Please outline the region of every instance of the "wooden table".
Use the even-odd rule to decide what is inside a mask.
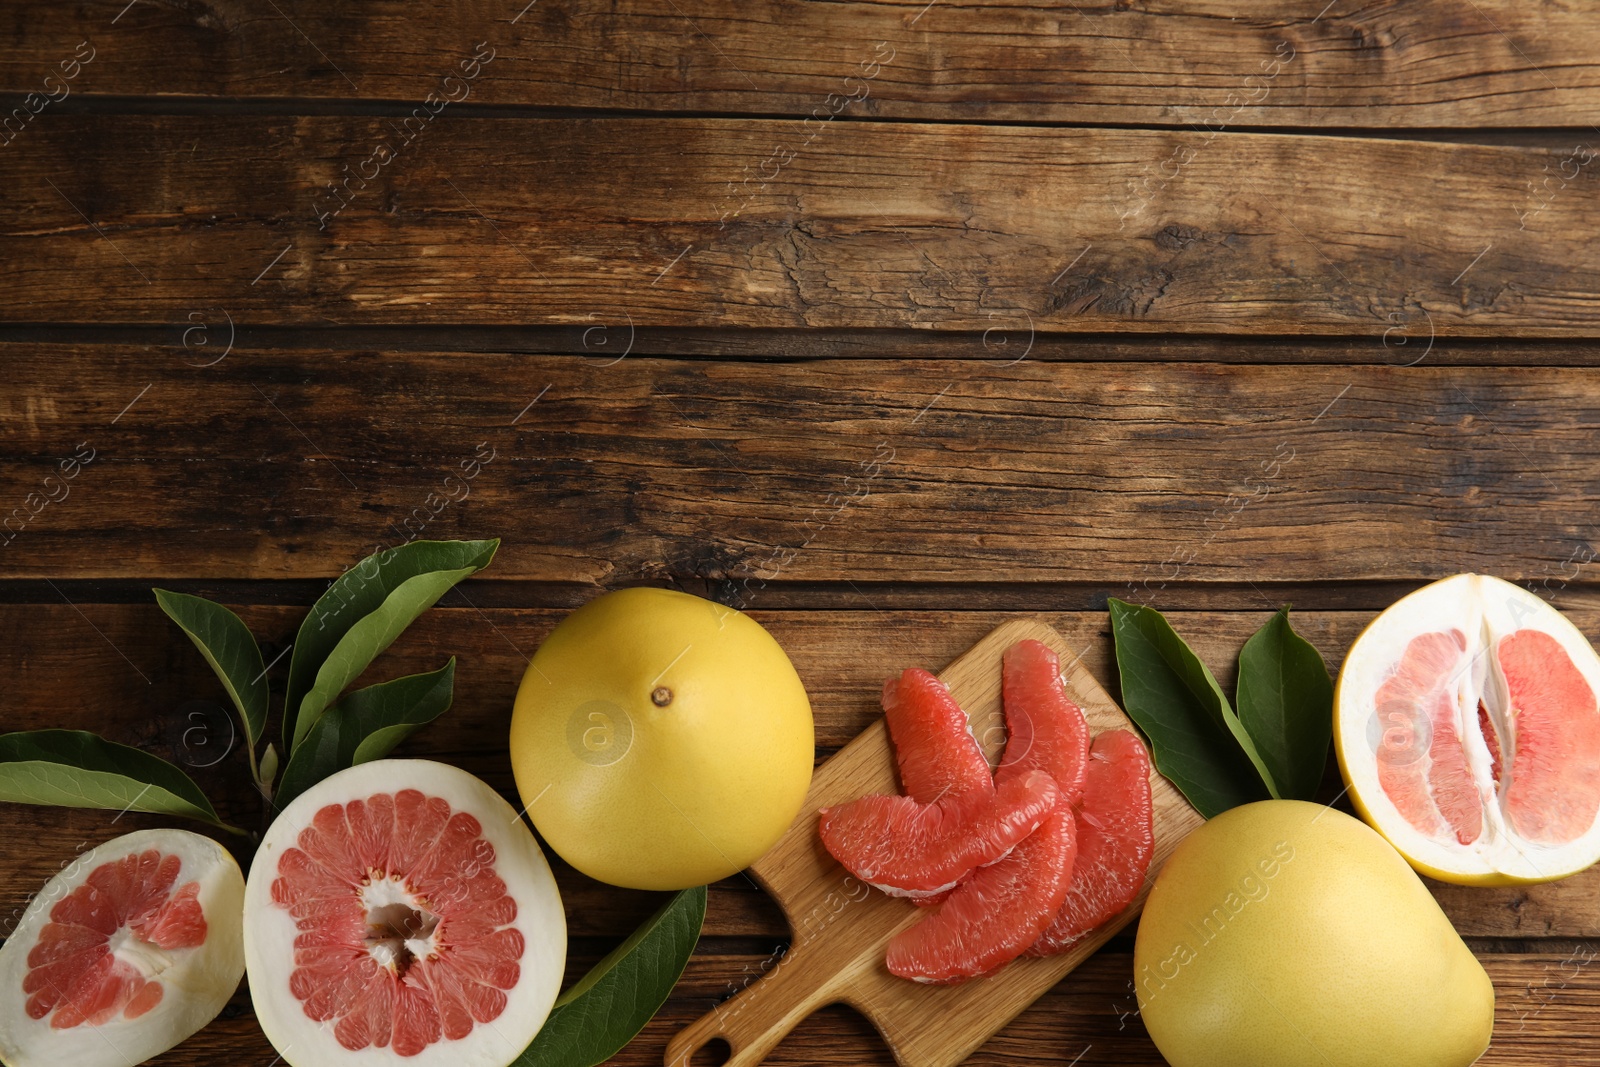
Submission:
[[[1600,183],[1600,22],[1585,6],[1494,0],[1279,4],[1267,12],[1207,0],[1023,7],[941,0],[540,0],[343,3],[8,3],[0,141],[0,515],[8,514],[0,576],[4,729],[81,725],[186,762],[232,817],[253,818],[241,758],[208,708],[222,690],[149,596],[155,583],[232,604],[277,654],[326,582],[374,549],[414,537],[504,537],[494,566],[423,619],[377,666],[389,676],[460,658],[456,708],[404,749],[457,762],[510,793],[505,721],[526,658],[564,612],[607,587],[666,583],[747,608],[788,647],[814,699],[820,760],[872,720],[880,678],[911,663],[938,667],[1002,619],[1042,613],[1109,684],[1108,594],[1161,606],[1215,668],[1283,601],[1334,665],[1372,613],[1427,579],[1477,569],[1531,585],[1600,637],[1593,562],[1600,479]],[[1434,889],[1497,983],[1497,1027],[1486,1065],[1600,1063],[1600,870],[1555,885],[1509,890]],[[1117,940],[978,1053],[971,1062],[1160,1063],[1133,1010],[1129,939]],[[715,886],[699,951],[669,1004],[617,1063],[658,1064],[668,1035],[771,965],[785,931],[773,906],[738,877]],[[0,811],[0,910],[9,915],[74,849],[157,819],[8,806]],[[657,903],[560,871],[579,974]],[[890,1063],[887,1051],[859,1016],[826,1009],[777,1050],[772,1063]],[[242,993],[223,1018],[161,1063],[267,1063],[273,1058]],[[37,503],[59,461],[85,448],[95,456],[61,498]],[[466,499],[441,505],[443,479],[473,456],[488,456]]]

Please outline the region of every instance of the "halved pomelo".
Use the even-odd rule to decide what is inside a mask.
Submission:
[[[15,1067],[126,1067],[165,1052],[212,1021],[236,990],[245,971],[240,919],[245,882],[234,860],[216,841],[184,830],[152,828],[115,838],[77,857],[42,887],[0,950],[0,1059]]]
[[[1149,755],[1141,740],[1129,730],[1108,730],[1095,737],[1089,757],[1082,798],[1074,810],[1078,832],[1076,857],[1066,898],[1047,930],[1029,950],[1028,955],[1042,956],[1062,953],[1091,931],[1124,910],[1142,888],[1153,853],[1153,820]]]
[[[1026,640],[1013,645],[1003,656],[1002,689],[1008,743],[995,777],[997,793],[1004,793],[1021,781],[1041,776],[1060,783],[1055,808],[1039,827],[1000,860],[979,869],[955,886],[937,910],[892,939],[885,958],[891,973],[920,982],[951,983],[989,974],[1029,949],[1047,929],[1062,907],[1070,886],[1078,845],[1078,829],[1071,802],[1084,783],[1091,733],[1080,708],[1068,698],[1061,682],[1059,660],[1053,651],[1038,641]]]
[[[1356,809],[1422,873],[1462,884],[1511,884],[1548,881],[1576,873],[1600,858],[1600,660],[1587,639],[1559,612],[1525,589],[1489,576],[1463,574],[1413,592],[1380,614],[1354,642],[1342,667],[1335,695],[1335,748]]]
[[[253,861],[245,896],[245,949],[252,997],[260,1024],[285,1061],[295,1067],[387,1064],[401,1058],[420,1067],[504,1067],[523,1052],[548,1016],[562,977],[566,945],[564,913],[550,869],[522,817],[482,781],[455,767],[424,760],[379,760],[336,773],[297,797],[271,824]]]

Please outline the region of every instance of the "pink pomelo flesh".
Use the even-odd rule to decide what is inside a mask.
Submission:
[[[1521,630],[1500,640],[1496,659],[1505,679],[1514,741],[1506,806],[1512,828],[1523,838],[1545,844],[1560,844],[1580,838],[1593,826],[1600,808],[1600,721],[1595,694],[1560,644],[1539,630]]]
[[[924,983],[954,983],[992,973],[1034,946],[1058,914],[1069,892],[1078,848],[1079,825],[1072,806],[1085,785],[1091,733],[1080,708],[1068,698],[1061,684],[1057,655],[1040,642],[1028,640],[1015,644],[1003,655],[1002,688],[1008,742],[994,781],[1002,793],[1020,780],[1044,775],[1061,784],[1055,809],[1037,830],[997,862],[978,869],[953,888],[935,911],[890,941],[886,961],[890,973]]]
[[[1091,743],[1091,732],[1080,708],[1067,695],[1061,682],[1059,659],[1053,650],[1037,640],[1021,640],[1007,649],[1002,658],[1002,693],[1007,725],[1007,745],[996,779],[1003,780],[1014,770],[1040,769],[1052,774],[1060,787],[1064,806],[1076,805],[1082,793]]]
[[[894,895],[916,897],[939,893],[980,867],[996,862],[1036,831],[1059,805],[1059,791],[1052,777],[1042,771],[1013,776],[988,795],[952,795],[929,805],[904,796],[870,795],[820,812],[819,833],[826,848],[846,869],[866,883]]]
[[[1154,839],[1149,755],[1140,739],[1128,730],[1109,730],[1093,739],[1081,800],[1074,810],[1078,832],[1076,857],[1066,897],[1051,923],[1027,954],[1044,957],[1066,951],[1086,934],[1123,911],[1141,890],[1153,853]]]
[[[198,882],[174,885],[181,866],[180,858],[151,849],[96,866],[79,887],[55,904],[26,960],[29,968],[23,983],[28,1017],[45,1020],[57,1030],[86,1025],[98,1027],[118,1016],[135,1020],[159,1004],[165,992],[159,975],[149,976],[126,957],[142,953],[160,957],[168,950],[198,947],[206,940],[207,924],[198,902]]]
[[[1434,840],[1467,846],[1479,841],[1485,830],[1485,804],[1501,804],[1512,831],[1528,841],[1557,847],[1590,832],[1600,811],[1600,720],[1594,691],[1560,642],[1542,631],[1522,628],[1493,644],[1486,674],[1504,685],[1484,684],[1482,695],[1472,699],[1476,665],[1463,632],[1454,629],[1420,634],[1410,640],[1376,695],[1376,718],[1381,731],[1376,751],[1378,781],[1389,800],[1414,829]],[[1463,720],[1481,736],[1487,768],[1475,771],[1468,755],[1468,738],[1457,724]],[[1458,715],[1463,693],[1468,693],[1470,715]]]
[[[975,868],[997,861],[1037,827],[1055,807],[1058,789],[1048,775],[1015,776],[1006,788],[997,790],[995,777],[971,732],[968,716],[935,675],[914,667],[886,680],[881,699],[906,796],[872,795],[820,811],[819,833],[826,848],[851,873],[885,892],[919,901],[938,897]]]
[[[1019,956],[1043,933],[1065,898],[1076,851],[1076,824],[1069,811],[1060,808],[1001,861],[980,869],[955,888],[938,908],[890,940],[885,963],[892,974],[919,982],[951,984],[991,974]]]
[[[495,870],[496,854],[475,817],[419,790],[405,789],[321,807],[280,859],[271,889],[272,903],[292,915],[297,928],[289,986],[308,1019],[331,1026],[342,1048],[391,1047],[399,1056],[414,1056],[440,1040],[466,1038],[478,1025],[493,1023],[507,1007],[506,991],[518,985],[525,938],[513,926],[518,907]]]
[[[968,717],[940,680],[926,670],[911,668],[885,682],[882,701],[905,795],[921,804],[932,804],[949,797],[980,796],[994,792],[993,773],[972,733]]]

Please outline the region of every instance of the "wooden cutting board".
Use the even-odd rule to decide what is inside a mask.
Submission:
[[[731,1047],[730,1067],[754,1067],[808,1014],[829,1003],[849,1003],[874,1023],[902,1067],[954,1067],[1133,919],[1143,904],[1152,879],[1180,839],[1204,820],[1166,779],[1152,771],[1155,848],[1149,879],[1131,907],[1068,953],[1046,959],[1019,958],[995,976],[954,986],[922,985],[890,975],[883,960],[890,937],[926,914],[908,902],[870,889],[845,872],[822,847],[817,834],[818,810],[870,793],[898,793],[896,765],[885,722],[880,718],[817,770],[801,813],[779,843],[749,870],[783,908],[792,929],[791,948],[770,971],[673,1037],[665,1056],[668,1067],[688,1067],[694,1052],[719,1037]],[[997,627],[939,674],[967,714],[992,764],[1004,746],[1000,655],[1014,642],[1031,637],[1056,650],[1070,691],[1095,732],[1132,724],[1082,665],[1080,653],[1042,621],[1018,620]]]

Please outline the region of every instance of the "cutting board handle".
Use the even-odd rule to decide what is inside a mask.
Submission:
[[[690,1067],[694,1053],[716,1039],[726,1041],[732,1051],[724,1067],[755,1067],[801,1021],[818,1008],[843,999],[842,975],[802,948],[793,948],[768,972],[728,1000],[683,1029],[669,1042],[665,1057],[666,1067]]]

